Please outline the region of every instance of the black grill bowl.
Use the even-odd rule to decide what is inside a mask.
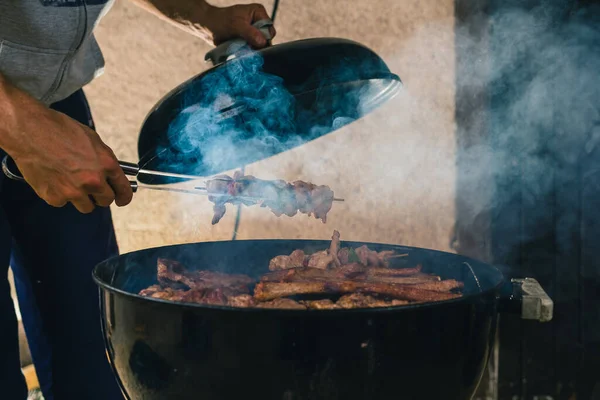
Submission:
[[[367,243],[370,248],[378,250],[391,249],[410,254],[392,267],[413,266],[420,263],[425,271],[465,281],[464,297],[454,300],[410,306],[360,310],[310,310],[239,309],[168,302],[136,295],[141,289],[156,283],[156,258],[161,257],[176,259],[193,268],[258,275],[267,272],[269,258],[303,248],[308,252],[328,248],[328,241],[280,240],[254,240],[198,243],[155,248],[127,254],[103,262],[94,269],[94,278],[99,286],[103,330],[109,359],[126,398],[138,400],[179,399],[209,400],[272,399],[283,400],[470,399],[475,391],[487,362],[496,328],[499,290],[503,282],[502,274],[494,267],[458,255],[417,248]],[[364,243],[345,243],[357,247]]]

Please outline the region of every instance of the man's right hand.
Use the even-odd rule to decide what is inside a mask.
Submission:
[[[12,157],[24,178],[40,197],[52,206],[61,207],[70,202],[82,213],[89,213],[98,205],[106,208],[114,201],[119,206],[124,206],[130,203],[133,193],[128,180],[118,163],[117,159],[112,151],[100,138],[96,132],[61,113],[50,109],[31,97],[8,83],[0,75],[0,146]]]

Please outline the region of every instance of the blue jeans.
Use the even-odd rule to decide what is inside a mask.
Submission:
[[[46,400],[68,400],[72,399],[101,400],[123,399],[107,359],[100,326],[98,289],[91,277],[93,267],[103,260],[118,254],[110,209],[97,207],[91,214],[81,214],[70,204],[61,208],[55,208],[42,201],[26,183],[9,180],[0,173],[0,398],[8,400],[26,400],[27,389],[20,369],[17,324],[7,279],[9,262],[13,270],[22,318],[39,381]],[[93,122],[83,90],[78,92],[51,107],[68,115],[76,120],[93,128]]]

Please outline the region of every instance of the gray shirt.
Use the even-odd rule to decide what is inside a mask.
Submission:
[[[0,73],[16,86],[48,105],[67,97],[91,81],[103,72],[104,62],[100,49],[92,33],[98,22],[108,11],[114,0],[0,0]]]

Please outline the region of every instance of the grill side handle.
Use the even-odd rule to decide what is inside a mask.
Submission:
[[[554,303],[536,279],[530,278],[524,278],[520,279],[514,278],[510,282],[506,282],[501,289],[499,297],[499,311],[516,314],[520,314],[522,319],[531,320],[535,320],[539,322],[548,322],[552,320]]]

